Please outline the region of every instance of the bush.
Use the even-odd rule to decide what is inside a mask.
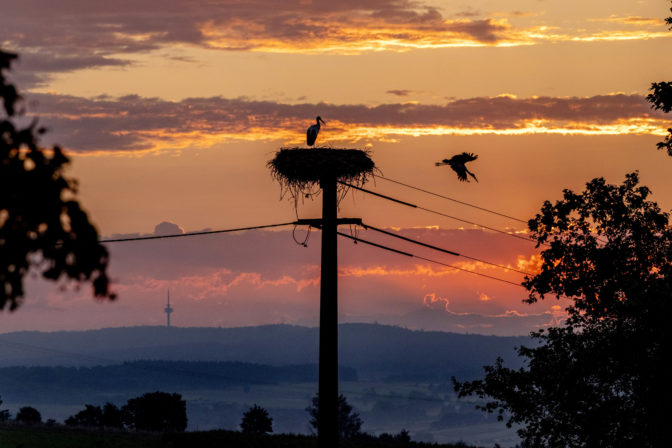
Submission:
[[[42,420],[40,412],[36,409],[30,406],[26,406],[21,408],[17,414],[15,420],[22,423],[28,424],[32,424],[41,423]]]
[[[171,394],[157,391],[153,393],[147,393],[140,397],[129,399],[127,403],[121,408],[123,423],[129,428],[139,430],[171,432],[180,432],[185,430],[187,425],[186,402],[182,398],[180,394],[175,393]]]
[[[272,420],[267,410],[255,404],[254,406],[244,413],[240,426],[243,433],[252,434],[265,434],[273,432],[272,427]]]

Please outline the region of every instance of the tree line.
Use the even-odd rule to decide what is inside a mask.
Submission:
[[[129,399],[121,408],[110,402],[101,405],[85,404],[83,409],[66,419],[63,424],[71,427],[137,431],[168,432],[182,432],[186,430],[188,421],[186,409],[186,401],[177,393],[168,393],[157,391]],[[411,442],[410,433],[403,429],[397,434],[384,433],[377,437],[365,433],[361,429],[363,422],[358,412],[348,402],[345,396],[341,394],[338,400],[338,430],[340,439],[375,440],[391,443],[393,445],[405,445]],[[257,436],[270,435],[273,431],[273,419],[265,408],[255,404],[244,412],[239,426],[242,433]],[[33,407],[26,406],[19,409],[14,419],[16,423],[27,425],[43,424],[41,413]],[[317,393],[305,409],[309,416],[309,424],[313,431],[317,431],[319,408]],[[0,422],[8,422],[12,419],[9,410],[0,410]],[[57,424],[55,420],[49,419],[45,423],[51,426]]]
[[[307,383],[317,381],[317,364],[307,364],[276,366],[238,362],[168,361],[146,361],[127,362],[115,365],[90,367],[36,366],[17,366],[0,368],[0,384],[11,384],[13,397],[30,397],[37,394],[44,396],[50,394],[57,396],[68,395],[71,391],[84,392],[95,390],[116,391],[141,391],[153,388],[173,390],[189,389],[217,389],[229,386],[287,383]],[[357,370],[347,367],[339,367],[339,377],[346,381],[357,381]]]

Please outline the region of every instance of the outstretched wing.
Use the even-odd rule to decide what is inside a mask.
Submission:
[[[462,166],[457,166],[451,165],[451,167],[457,174],[458,179],[461,181],[468,181],[466,174],[467,173],[466,169]]]
[[[478,156],[471,153],[463,152],[462,154],[456,155],[451,158],[451,162],[463,164],[472,161],[477,160]]]

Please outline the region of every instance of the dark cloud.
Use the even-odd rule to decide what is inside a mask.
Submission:
[[[102,97],[94,99],[52,94],[29,94],[27,98],[31,107],[29,111],[40,117],[41,123],[51,130],[45,143],[58,143],[72,150],[132,150],[153,148],[158,144],[168,148],[181,138],[193,138],[193,145],[198,145],[197,136],[228,136],[234,138],[282,139],[282,131],[297,130],[297,135],[302,134],[308,117],[314,116],[316,110],[328,121],[331,135],[347,132],[349,127],[408,127],[429,128],[440,126],[457,128],[502,130],[522,128],[529,120],[549,120],[561,123],[585,123],[595,125],[614,124],[627,119],[661,117],[659,113],[651,110],[641,95],[602,95],[584,98],[564,98],[540,97],[519,99],[511,97],[485,97],[454,100],[442,105],[386,104],[371,107],[363,105],[301,104],[286,104],[269,101],[255,101],[242,98],[232,99],[218,97],[202,98],[190,98],[178,101],[130,96],[116,98]]]
[[[513,336],[525,334],[529,331],[543,327],[555,322],[554,317],[550,312],[527,314],[509,312],[495,315],[488,315],[476,313],[456,313],[446,309],[433,309],[425,307],[406,314],[397,316],[389,316],[375,317],[379,322],[394,325],[401,325],[411,329],[422,329],[428,331],[441,331],[463,333],[493,334],[500,336]]]
[[[252,2],[195,0],[146,0],[140,1],[120,0],[115,2],[68,0],[55,2],[48,0],[1,0],[0,41],[13,50],[28,54],[29,66],[40,67],[47,72],[127,64],[121,55],[152,51],[175,43],[238,50],[261,48],[320,48],[329,43],[347,47],[363,41],[399,39],[412,41],[425,39],[430,35],[489,43],[502,39],[509,26],[490,20],[448,20],[436,8],[405,0],[375,0],[330,2],[319,0],[313,2],[262,0]]]
[[[455,13],[455,16],[458,17],[470,18],[477,17],[483,15],[479,11],[471,9],[466,10]]]
[[[164,221],[159,224],[155,226],[154,233],[156,235],[168,235],[185,234],[184,230],[178,225],[168,221]]]
[[[403,97],[409,96],[413,91],[412,90],[404,89],[394,89],[392,90],[387,90],[386,93],[396,96]]]

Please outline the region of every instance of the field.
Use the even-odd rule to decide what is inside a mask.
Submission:
[[[413,441],[435,443],[455,443],[460,441],[474,445],[491,446],[496,442],[503,446],[512,446],[519,442],[514,433],[492,417],[488,418],[474,408],[474,403],[456,399],[448,384],[400,382],[391,383],[358,381],[341,383],[341,391],[360,414],[364,423],[362,429],[368,434],[397,433],[403,429],[408,430]],[[273,419],[274,434],[311,434],[308,414],[305,410],[316,390],[316,383],[295,383],[291,384],[244,386],[213,390],[178,390],[187,401],[188,431],[237,430],[244,411],[256,403],[267,409]],[[14,414],[20,406],[33,406],[41,412],[44,420],[52,418],[59,422],[82,409],[84,404],[64,403],[60,404],[52,402],[4,403]],[[140,393],[131,392],[124,394],[100,394],[87,398],[86,403],[101,405],[108,401],[119,405]],[[125,446],[120,438],[115,446]],[[147,439],[147,446],[152,446],[152,439]]]
[[[159,448],[190,448],[195,447],[204,448],[230,446],[241,448],[291,448],[317,448],[317,439],[312,436],[289,434],[262,436],[245,435],[238,432],[221,430],[215,431],[176,433],[171,434],[129,433],[112,432],[99,430],[93,431],[66,428],[61,426],[39,426],[31,427],[6,425],[0,427],[0,446],[4,448]],[[369,438],[367,439],[342,441],[341,446],[345,448],[359,448],[410,447],[425,448],[429,447],[440,448],[470,448],[464,443],[439,445],[413,442],[405,443]]]

